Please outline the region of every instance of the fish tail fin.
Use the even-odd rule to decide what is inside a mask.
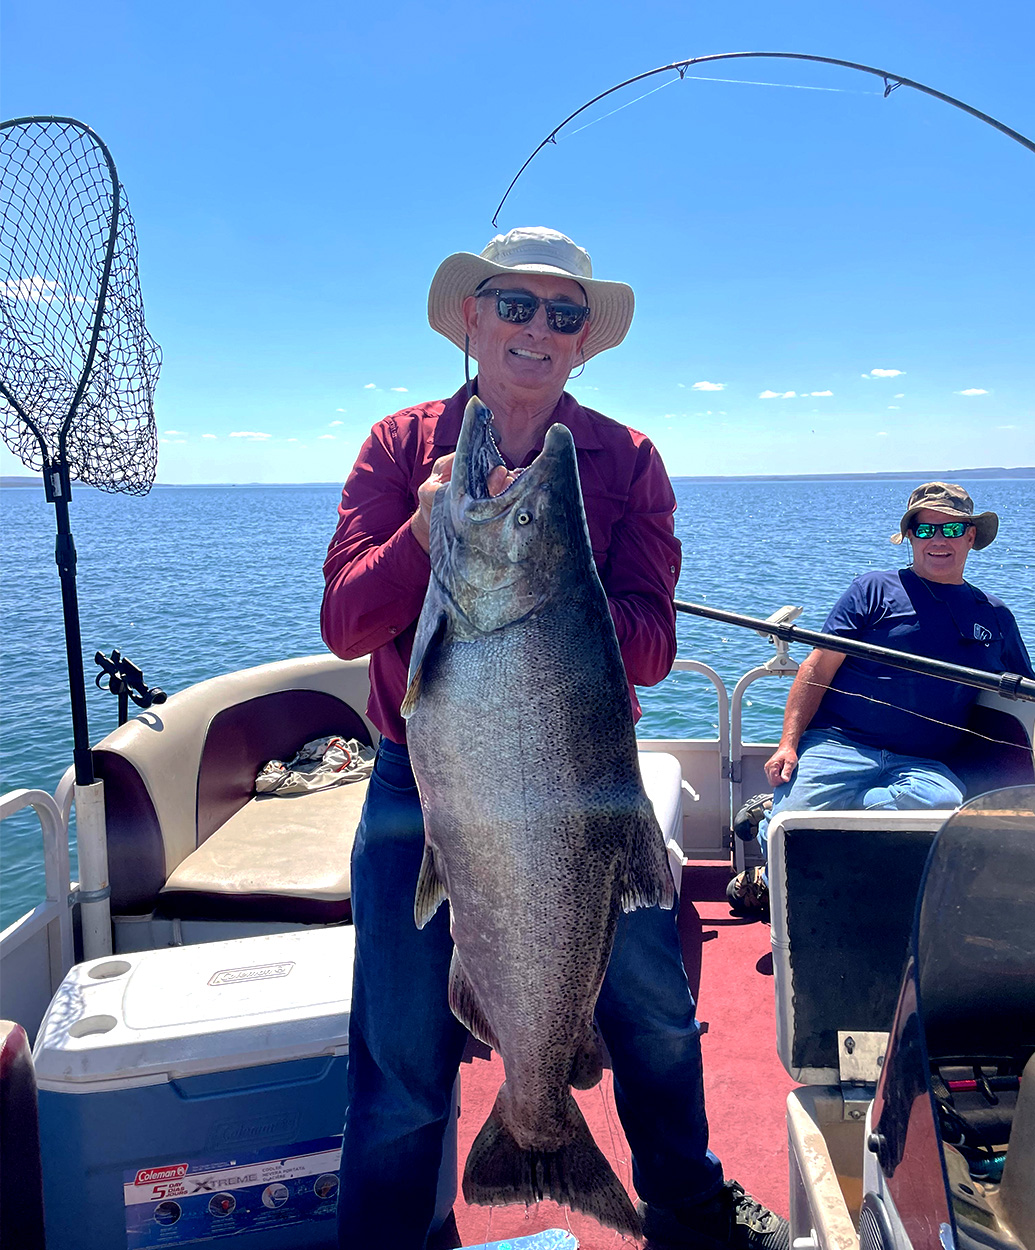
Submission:
[[[556,1151],[524,1150],[509,1132],[501,1116],[499,1095],[468,1156],[463,1179],[463,1194],[466,1202],[484,1205],[533,1204],[545,1198],[592,1217],[604,1226],[633,1237],[642,1236],[641,1222],[624,1187],[597,1146],[576,1103],[569,1095],[568,1121],[573,1139]]]

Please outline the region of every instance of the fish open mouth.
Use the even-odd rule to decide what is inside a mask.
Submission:
[[[466,492],[473,501],[481,501],[500,497],[508,493],[527,469],[521,468],[514,470],[515,478],[497,496],[491,496],[488,487],[488,479],[493,469],[506,465],[495,438],[491,410],[474,396],[469,402],[457,450],[458,457],[462,457],[466,472]]]

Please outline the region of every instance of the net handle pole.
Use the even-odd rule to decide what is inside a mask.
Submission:
[[[81,631],[76,580],[77,554],[69,523],[67,479],[67,467],[46,466],[45,477],[49,475],[48,496],[53,493],[57,529],[55,556],[60,580],[73,733],[73,759],[77,786],[93,785],[95,778],[89,736]]]
[[[1035,702],[1035,680],[1009,673],[995,674],[989,672],[790,625],[777,625],[761,619],[682,601],[673,601],[676,611],[709,619],[770,635],[787,642],[798,642],[810,646],[865,659],[929,676],[979,688],[1007,698]]]

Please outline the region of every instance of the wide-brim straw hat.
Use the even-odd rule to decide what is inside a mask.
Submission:
[[[915,489],[910,495],[907,508],[901,519],[899,533],[891,535],[890,541],[896,545],[903,542],[917,513],[922,510],[929,509],[954,518],[971,522],[975,525],[974,549],[979,550],[988,546],[995,538],[998,530],[999,516],[990,510],[975,515],[973,501],[965,489],[959,485],[940,482],[929,482]]]
[[[480,255],[462,252],[448,256],[438,268],[431,283],[428,300],[428,316],[431,326],[461,349],[465,347],[466,329],[463,317],[462,301],[493,275],[544,274],[574,280],[584,288],[590,309],[589,329],[583,348],[583,356],[587,359],[620,343],[628,331],[634,311],[634,295],[632,289],[624,283],[593,278],[590,255],[565,235],[545,227],[522,227],[494,237]]]

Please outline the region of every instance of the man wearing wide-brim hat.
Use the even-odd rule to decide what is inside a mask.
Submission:
[[[788,696],[780,745],[764,767],[774,789],[771,812],[760,824],[759,837],[764,849],[768,820],[782,810],[823,809],[885,810],[959,807],[966,789],[949,764],[964,738],[968,711],[977,697],[978,689],[817,648],[802,662]],[[909,543],[913,562],[908,568],[868,573],[856,578],[828,615],[823,632],[987,671],[1032,676],[1032,665],[1012,614],[1001,600],[964,581],[964,569],[970,552],[985,549],[996,537],[1000,520],[994,511],[975,512],[973,500],[961,485],[930,481],[912,491],[892,544]],[[745,912],[764,910],[768,898],[763,870],[754,869],[737,875],[727,893],[733,909]]]
[[[682,555],[673,531],[674,495],[658,453],[647,437],[578,403],[565,389],[570,373],[623,340],[633,316],[633,293],[626,284],[594,278],[589,255],[565,234],[530,226],[495,237],[481,254],[458,252],[441,263],[427,299],[430,325],[477,362],[477,377],[447,400],[413,405],[375,425],[344,487],[339,523],[325,561],[324,639],[344,659],[370,653],[370,717],[382,734],[352,860],[352,901],[357,947],[349,1051],[350,1101],[342,1154],[339,1230],[340,1245],[408,1250],[459,1244],[447,1225],[435,1232],[436,1189],[446,1129],[454,1115],[452,1088],[468,1034],[451,1013],[446,998],[452,947],[445,907],[419,932],[414,925],[414,895],[424,851],[424,827],[400,713],[415,627],[429,580],[429,522],[435,493],[449,478],[466,400],[474,390],[493,413],[495,438],[505,465],[494,468],[488,491],[499,495],[516,469],[536,457],[551,423],[567,425],[575,446],[589,536],[630,684],[654,685],[668,675],[676,649],[673,597]],[[674,913],[654,906],[621,915],[595,1017],[612,1059],[619,1114],[631,1147],[636,1190],[645,1204],[647,1244],[717,1250],[788,1250],[787,1224],[724,1179],[720,1162],[708,1149],[698,1027],[681,960]],[[526,1153],[523,1169],[500,1179],[498,1202],[535,1201],[530,1184],[565,1201],[588,1188],[585,1176],[561,1176],[550,1154],[535,1160]]]

